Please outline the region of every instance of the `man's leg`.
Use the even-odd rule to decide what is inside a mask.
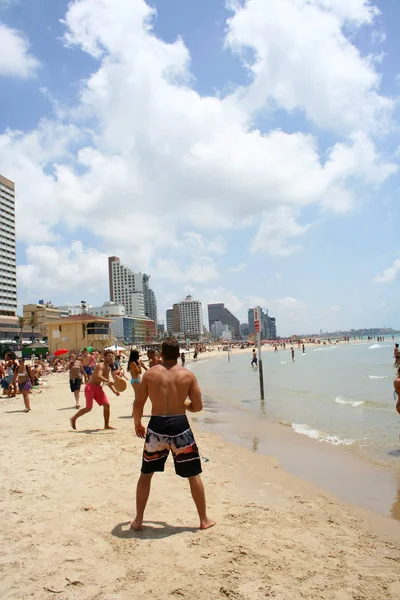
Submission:
[[[138,532],[141,529],[145,510],[149,496],[151,487],[151,481],[154,473],[146,474],[141,473],[137,486],[136,497],[136,515],[135,519],[131,523],[131,528]]]
[[[81,409],[70,419],[71,427],[74,429],[76,429],[76,420],[85,414],[91,411],[92,409],[93,408],[88,408],[86,407]]]
[[[196,506],[200,519],[200,529],[207,529],[214,526],[216,522],[207,516],[206,505],[205,493],[203,483],[200,475],[189,478],[190,487],[192,496]]]
[[[105,404],[103,405],[104,423],[104,428],[113,430],[116,428],[109,425],[110,415],[110,406],[109,404]]]

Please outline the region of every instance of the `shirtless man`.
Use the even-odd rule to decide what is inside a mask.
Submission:
[[[88,348],[84,348],[82,354],[81,360],[82,360],[83,369],[89,378],[92,374],[94,370],[93,365],[93,358],[89,353],[87,349]]]
[[[200,474],[202,470],[198,449],[185,412],[200,412],[203,408],[201,393],[195,376],[192,372],[177,364],[180,352],[178,340],[170,338],[162,343],[162,363],[151,368],[144,375],[134,403],[134,424],[136,435],[145,440],[141,475],[137,484],[136,505],[136,518],[131,523],[132,530],[139,531],[142,527],[144,513],[149,496],[152,478],[155,472],[162,472],[170,451],[172,451],[176,475],[189,479],[190,488],[200,519],[200,529],[208,529],[216,524],[207,516],[205,494]],[[147,434],[142,422],[143,410],[148,396],[152,404],[152,416],[148,425]]]
[[[74,417],[70,418],[71,427],[76,430],[76,420],[83,415],[91,411],[93,406],[93,401],[96,401],[99,406],[103,406],[104,420],[104,428],[112,430],[116,428],[109,425],[110,413],[110,407],[108,399],[103,389],[103,385],[107,385],[118,397],[120,394],[114,386],[114,372],[112,370],[114,359],[114,353],[111,351],[107,351],[104,356],[104,360],[100,360],[97,364],[94,371],[85,387],[85,391],[86,407],[79,410]],[[109,381],[110,374],[112,375],[113,381]]]
[[[394,381],[394,388],[397,395],[396,409],[399,414],[400,414],[400,368],[399,366],[397,374],[397,378]]]

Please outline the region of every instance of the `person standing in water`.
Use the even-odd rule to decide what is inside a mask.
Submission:
[[[394,366],[396,366],[400,365],[400,350],[399,345],[400,344],[396,343],[394,349]]]
[[[25,407],[24,412],[27,413],[31,410],[30,403],[29,394],[31,393],[34,381],[31,369],[25,362],[24,358],[20,358],[18,361],[19,364],[17,369],[15,370],[14,375],[13,384],[16,390],[16,385],[18,382],[18,390],[22,393]]]
[[[303,342],[302,347],[302,353],[305,354],[305,346]]]
[[[163,472],[168,455],[172,451],[176,475],[189,480],[190,489],[200,520],[200,529],[207,529],[215,525],[215,521],[209,518],[207,514],[205,494],[203,485],[200,475],[202,470],[199,452],[185,411],[196,413],[203,409],[201,393],[195,375],[177,364],[180,353],[179,343],[174,337],[164,341],[162,345],[162,364],[154,366],[145,373],[134,404],[134,424],[136,436],[145,440],[141,473],[137,486],[136,501],[136,517],[131,523],[131,528],[136,531],[141,530],[145,511],[150,492],[152,478],[155,472]],[[152,406],[152,416],[146,430],[142,423],[143,409],[149,396]]]
[[[186,360],[184,351],[182,351],[181,356],[181,361],[182,367],[185,367],[185,362]]]
[[[397,395],[396,407],[396,411],[400,414],[400,366],[397,371],[397,376],[395,380],[394,381],[394,386],[395,392]]]
[[[116,396],[121,395],[114,386],[114,379],[110,381],[110,373],[112,376],[112,368],[114,361],[114,355],[112,351],[106,351],[104,358],[97,363],[94,371],[85,387],[86,406],[78,411],[75,416],[70,419],[71,426],[75,431],[76,427],[76,420],[85,414],[91,411],[95,400],[99,406],[103,406],[104,424],[105,429],[112,430],[116,428],[109,425],[110,417],[110,406],[109,401],[102,386],[106,385],[113,391]]]
[[[291,348],[291,352],[292,360],[294,363],[295,359],[295,352],[293,346]]]
[[[255,366],[257,367],[258,363],[257,355],[256,353],[256,349],[254,348],[252,352],[252,358],[251,365],[252,367]]]

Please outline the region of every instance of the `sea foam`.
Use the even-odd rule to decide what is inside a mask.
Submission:
[[[363,401],[356,401],[351,399],[347,399],[340,396],[339,396],[334,399],[335,403],[342,405],[346,405],[354,407],[358,407],[365,404],[365,402]]]
[[[323,442],[329,443],[333,445],[341,445],[348,446],[353,444],[356,440],[346,439],[342,439],[337,436],[332,436],[317,430],[305,424],[297,424],[293,423],[292,427],[296,433],[302,434],[307,436],[318,441]]]
[[[388,376],[382,376],[368,375],[368,378],[374,380],[384,379],[390,377]]]

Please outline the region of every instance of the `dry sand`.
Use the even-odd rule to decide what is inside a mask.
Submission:
[[[74,412],[67,375],[49,376],[47,389],[41,394],[32,396],[32,412],[24,415],[22,398],[1,401],[2,434],[1,439],[2,472],[1,501],[1,599],[118,600],[145,599],[252,600],[275,598],[279,600],[313,599],[318,600],[398,600],[400,596],[400,524],[345,505],[318,489],[285,473],[273,459],[253,454],[242,448],[224,443],[216,437],[196,431],[200,448],[209,461],[204,464],[204,477],[210,513],[218,522],[216,527],[205,532],[197,531],[198,520],[186,482],[176,477],[170,461],[165,474],[155,476],[147,513],[147,528],[137,535],[129,529],[129,521],[134,515],[135,486],[140,466],[142,442],[132,434],[133,422],[129,417],[133,395],[129,388],[119,399],[110,393],[113,424],[119,428],[114,432],[103,431],[102,410],[97,407],[77,422],[78,432],[70,430],[68,420]]]

